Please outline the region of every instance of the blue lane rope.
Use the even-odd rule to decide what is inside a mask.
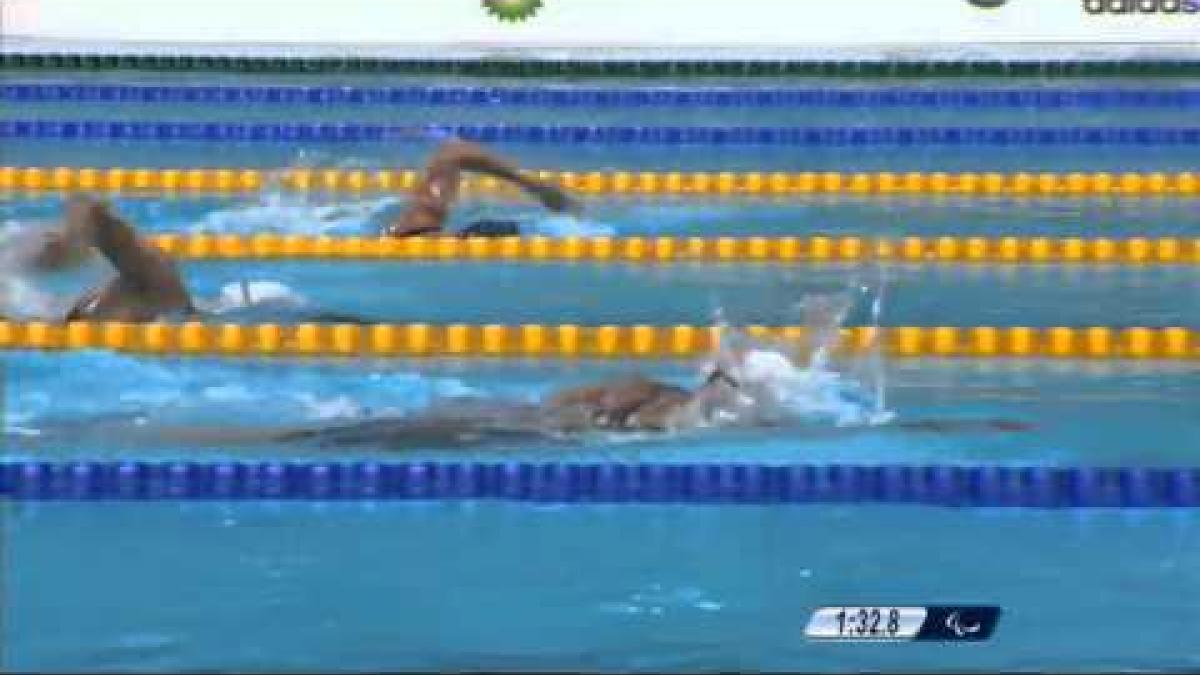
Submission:
[[[440,501],[491,500],[555,503],[796,504],[833,503],[920,504],[952,507],[1121,508],[1200,508],[1200,469],[1039,467],[889,466],[717,464],[392,463],[362,462],[331,463],[245,462],[11,462],[0,464],[0,496],[19,501],[334,500]]]
[[[398,142],[455,136],[479,142],[511,142],[541,144],[580,144],[817,146],[934,145],[963,146],[1060,146],[1064,145],[1185,146],[1200,145],[1200,127],[711,127],[703,127],[467,125],[263,124],[247,123],[123,121],[0,120],[0,140],[110,140],[133,141],[270,142]]]
[[[604,108],[609,107],[674,107],[763,108],[788,107],[859,108],[1102,108],[1115,107],[1152,108],[1156,107],[1183,108],[1200,106],[1200,89],[967,89],[933,90],[911,89],[853,90],[805,88],[585,88],[434,86],[387,87],[138,85],[18,83],[0,84],[0,101],[19,103],[90,103],[308,105],[525,106]]]

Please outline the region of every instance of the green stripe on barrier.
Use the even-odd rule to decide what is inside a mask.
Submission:
[[[128,54],[36,54],[0,53],[0,70],[88,70],[213,71],[253,73],[340,73],[522,77],[775,77],[899,78],[1020,77],[1200,77],[1200,60],[1181,59],[1069,60],[1030,61],[1026,60],[934,60],[910,61],[843,60],[531,60],[503,58],[467,59],[401,59],[350,57],[270,57]]]

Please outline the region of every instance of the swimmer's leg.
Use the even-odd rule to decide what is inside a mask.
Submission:
[[[25,437],[0,433],[0,441],[22,447],[52,447],[67,444],[85,444],[99,441],[112,446],[126,448],[156,447],[165,444],[179,444],[204,447],[223,448],[230,445],[251,446],[276,444],[296,432],[296,428],[278,427],[238,427],[207,425],[172,425],[138,424],[136,414],[124,414],[113,419],[95,418],[38,425],[36,435]]]
[[[998,418],[986,419],[922,419],[896,422],[890,426],[909,432],[947,434],[959,433],[990,432],[1021,433],[1031,431],[1035,428],[1034,424],[1017,420]]]

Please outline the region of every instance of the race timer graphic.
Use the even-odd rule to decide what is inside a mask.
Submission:
[[[483,0],[482,4],[488,13],[502,21],[513,22],[521,22],[535,15],[543,6],[542,0]]]

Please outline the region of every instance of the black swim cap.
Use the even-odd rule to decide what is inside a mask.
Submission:
[[[518,221],[484,219],[476,221],[459,232],[459,236],[464,237],[511,237],[520,235],[520,227]]]

